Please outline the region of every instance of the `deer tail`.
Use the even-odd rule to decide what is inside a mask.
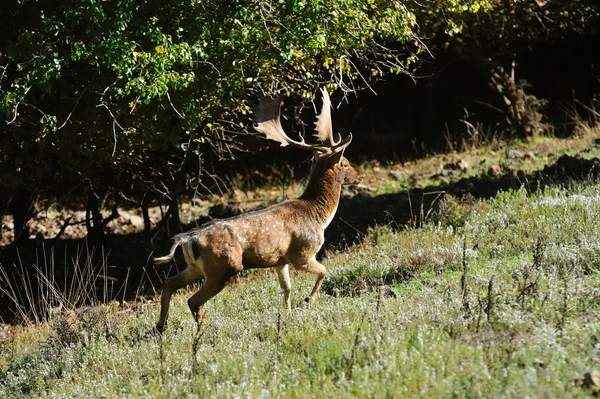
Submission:
[[[173,237],[174,243],[171,247],[170,252],[165,256],[160,257],[156,257],[152,260],[154,264],[158,264],[167,263],[173,259],[176,249],[186,241],[188,241],[189,237],[188,233],[179,234]]]

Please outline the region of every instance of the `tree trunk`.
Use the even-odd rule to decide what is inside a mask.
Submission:
[[[146,244],[151,243],[151,229],[152,231],[151,220],[149,214],[149,207],[151,199],[149,193],[146,193],[142,201],[141,206],[142,214],[144,221],[144,235]]]
[[[103,239],[103,232],[97,230],[101,223],[101,215],[99,209],[99,201],[97,196],[91,187],[88,190],[88,195],[86,211],[86,217],[87,239],[89,244],[93,246],[102,245],[104,240]]]
[[[29,228],[27,224],[31,218],[33,212],[35,199],[36,198],[34,194],[23,188],[18,188],[8,205],[8,213],[13,214],[14,228],[14,239],[13,244],[16,244],[25,241],[29,239]]]
[[[166,217],[168,217],[169,225],[169,235],[172,235],[172,232],[181,233],[183,229],[179,213],[178,201],[180,190],[179,186],[177,182],[175,182],[173,190],[171,194],[171,198],[169,204],[169,208]]]
[[[86,213],[86,227],[88,232],[87,237],[88,243],[93,246],[100,246],[105,244],[105,239],[104,230],[111,221],[119,216],[116,203],[113,207],[111,213],[107,218],[103,218],[99,208],[100,206],[99,199],[94,190],[90,187],[88,191],[88,197]]]

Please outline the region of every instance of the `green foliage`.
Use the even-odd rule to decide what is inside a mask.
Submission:
[[[152,0],[85,1],[71,0],[62,2],[23,0],[6,6],[0,16],[0,180],[2,191],[13,193],[20,188],[34,194],[42,192],[49,197],[58,196],[82,184],[114,186],[116,193],[131,189],[138,194],[153,188],[162,196],[170,193],[184,162],[199,156],[209,142],[220,155],[229,155],[243,146],[240,136],[249,131],[249,96],[262,91],[283,91],[305,102],[312,99],[318,86],[340,89],[344,94],[363,88],[386,74],[412,71],[421,59],[429,57],[428,48],[435,52],[448,48],[467,58],[482,58],[510,54],[519,44],[560,38],[574,31],[593,31],[599,10],[594,1],[556,2],[477,0],[406,2],[339,0],[316,1],[268,0],[195,1],[168,3]],[[525,112],[515,108],[513,118],[520,121],[543,105],[527,101]]]
[[[93,178],[97,168],[110,164],[127,169],[158,153],[160,162],[170,152],[179,154],[216,138],[221,152],[228,152],[235,144],[235,136],[246,131],[249,108],[245,95],[260,86],[300,93],[306,99],[311,99],[318,84],[334,82],[347,88],[364,67],[373,75],[402,70],[408,62],[398,58],[398,52],[387,47],[388,42],[407,43],[414,35],[414,15],[400,3],[345,1],[214,1],[208,2],[188,1],[171,4],[155,1],[97,1],[37,2],[25,0],[11,5],[1,16],[0,63],[3,72],[0,81],[0,110],[5,126],[0,137],[2,154],[43,154],[41,162],[3,159],[0,171],[3,183],[10,188],[27,182],[32,190],[55,170]]]
[[[456,0],[454,1],[433,1],[425,7],[415,7],[417,19],[421,22],[421,32],[427,36],[434,35],[446,37],[432,43],[437,48],[452,47],[454,51],[462,52],[466,55],[497,55],[512,51],[519,45],[560,38],[574,32],[592,32],[598,28],[595,24],[600,16],[600,9],[594,0],[578,0],[569,2],[553,1],[511,0],[498,0],[468,1]]]

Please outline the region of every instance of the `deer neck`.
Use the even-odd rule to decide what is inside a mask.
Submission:
[[[340,199],[342,185],[333,170],[329,169],[322,173],[313,173],[310,178],[306,188],[300,199],[307,203],[311,215],[323,228],[327,227],[333,218],[338,206]]]

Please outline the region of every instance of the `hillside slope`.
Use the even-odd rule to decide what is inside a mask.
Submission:
[[[282,312],[280,290],[272,272],[254,273],[242,278],[207,304],[205,324],[195,325],[185,303],[189,292],[175,296],[169,325],[162,339],[144,337],[156,320],[158,307],[154,302],[118,303],[57,314],[49,321],[2,338],[0,342],[0,397],[413,397],[584,397],[596,392],[591,378],[587,384],[581,376],[599,366],[598,339],[600,331],[600,224],[600,184],[589,181],[568,188],[550,187],[530,195],[525,189],[500,193],[490,200],[480,200],[444,207],[420,228],[398,231],[383,227],[371,228],[363,243],[329,257],[326,264],[330,271],[319,301],[309,310],[301,300],[312,284],[312,277],[293,274],[293,303],[297,306],[289,316]]]

